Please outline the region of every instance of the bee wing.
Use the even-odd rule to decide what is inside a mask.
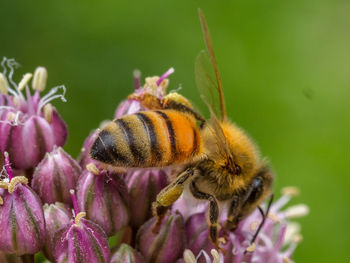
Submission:
[[[199,15],[203,33],[207,49],[200,52],[196,59],[195,64],[195,78],[197,87],[201,95],[202,99],[207,105],[211,112],[215,114],[218,119],[222,120],[226,118],[226,112],[224,100],[224,97],[221,80],[219,73],[215,55],[205,18],[201,10],[199,8]]]

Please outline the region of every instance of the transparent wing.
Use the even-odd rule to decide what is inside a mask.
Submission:
[[[203,33],[206,46],[208,50],[201,51],[197,57],[195,63],[195,77],[197,88],[198,88],[203,100],[220,121],[226,118],[226,112],[224,100],[224,97],[221,80],[219,73],[215,55],[206,20],[201,10],[199,8],[199,15]]]
[[[201,98],[207,106],[211,112],[220,119],[222,119],[224,115],[221,108],[220,100],[220,96],[218,90],[219,89],[217,83],[214,69],[209,55],[206,50],[202,50],[198,55],[195,61],[195,79],[197,88],[199,91]]]

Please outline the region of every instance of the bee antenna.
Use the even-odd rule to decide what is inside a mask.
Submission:
[[[259,205],[258,207],[259,211],[261,214],[263,218],[261,222],[252,239],[250,243],[252,245],[255,241],[259,233],[262,228],[269,213],[270,208],[273,200],[274,198],[274,194],[271,194],[268,204],[267,209],[265,214],[263,210]],[[245,254],[249,251],[245,250],[244,253]]]

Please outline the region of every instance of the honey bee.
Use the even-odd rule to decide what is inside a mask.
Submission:
[[[169,208],[180,196],[186,187],[195,198],[209,201],[209,238],[219,248],[218,234],[219,204],[228,202],[228,215],[225,228],[229,230],[234,230],[239,222],[258,207],[263,216],[263,220],[253,238],[253,243],[265,219],[268,212],[264,213],[258,205],[270,195],[274,176],[266,162],[260,157],[257,147],[242,129],[227,119],[223,91],[215,56],[204,15],[198,10],[207,49],[199,54],[196,60],[195,67],[196,83],[211,113],[211,118],[206,120],[194,110],[191,103],[184,97],[176,93],[171,93],[162,99],[149,94],[135,96],[148,111],[143,111],[116,119],[102,129],[92,147],[90,154],[92,158],[111,166],[118,167],[149,167],[180,166],[181,170],[172,182],[159,193],[153,207],[153,212],[157,219],[154,229],[156,229]]]

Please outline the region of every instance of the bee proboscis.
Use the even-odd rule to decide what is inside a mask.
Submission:
[[[224,96],[215,56],[205,19],[200,9],[199,13],[207,49],[201,52],[196,60],[195,67],[196,82],[201,94],[211,113],[211,118],[207,121],[194,110],[190,102],[182,96],[176,93],[172,93],[162,99],[156,97],[149,94],[142,96],[135,96],[148,111],[143,111],[116,119],[103,128],[91,149],[91,157],[103,163],[117,167],[161,167],[175,165],[182,168],[173,181],[159,193],[153,207],[153,213],[157,218],[156,229],[169,208],[180,196],[186,187],[195,198],[209,201],[209,211],[208,215],[210,240],[219,247],[218,237],[219,203],[228,203],[228,217],[224,228],[234,230],[241,219],[250,214],[264,200],[270,195],[273,181],[273,175],[267,163],[261,159],[256,146],[240,127],[228,120],[224,103]],[[253,238],[253,243],[265,219],[268,212],[264,213],[259,206],[264,219]]]

